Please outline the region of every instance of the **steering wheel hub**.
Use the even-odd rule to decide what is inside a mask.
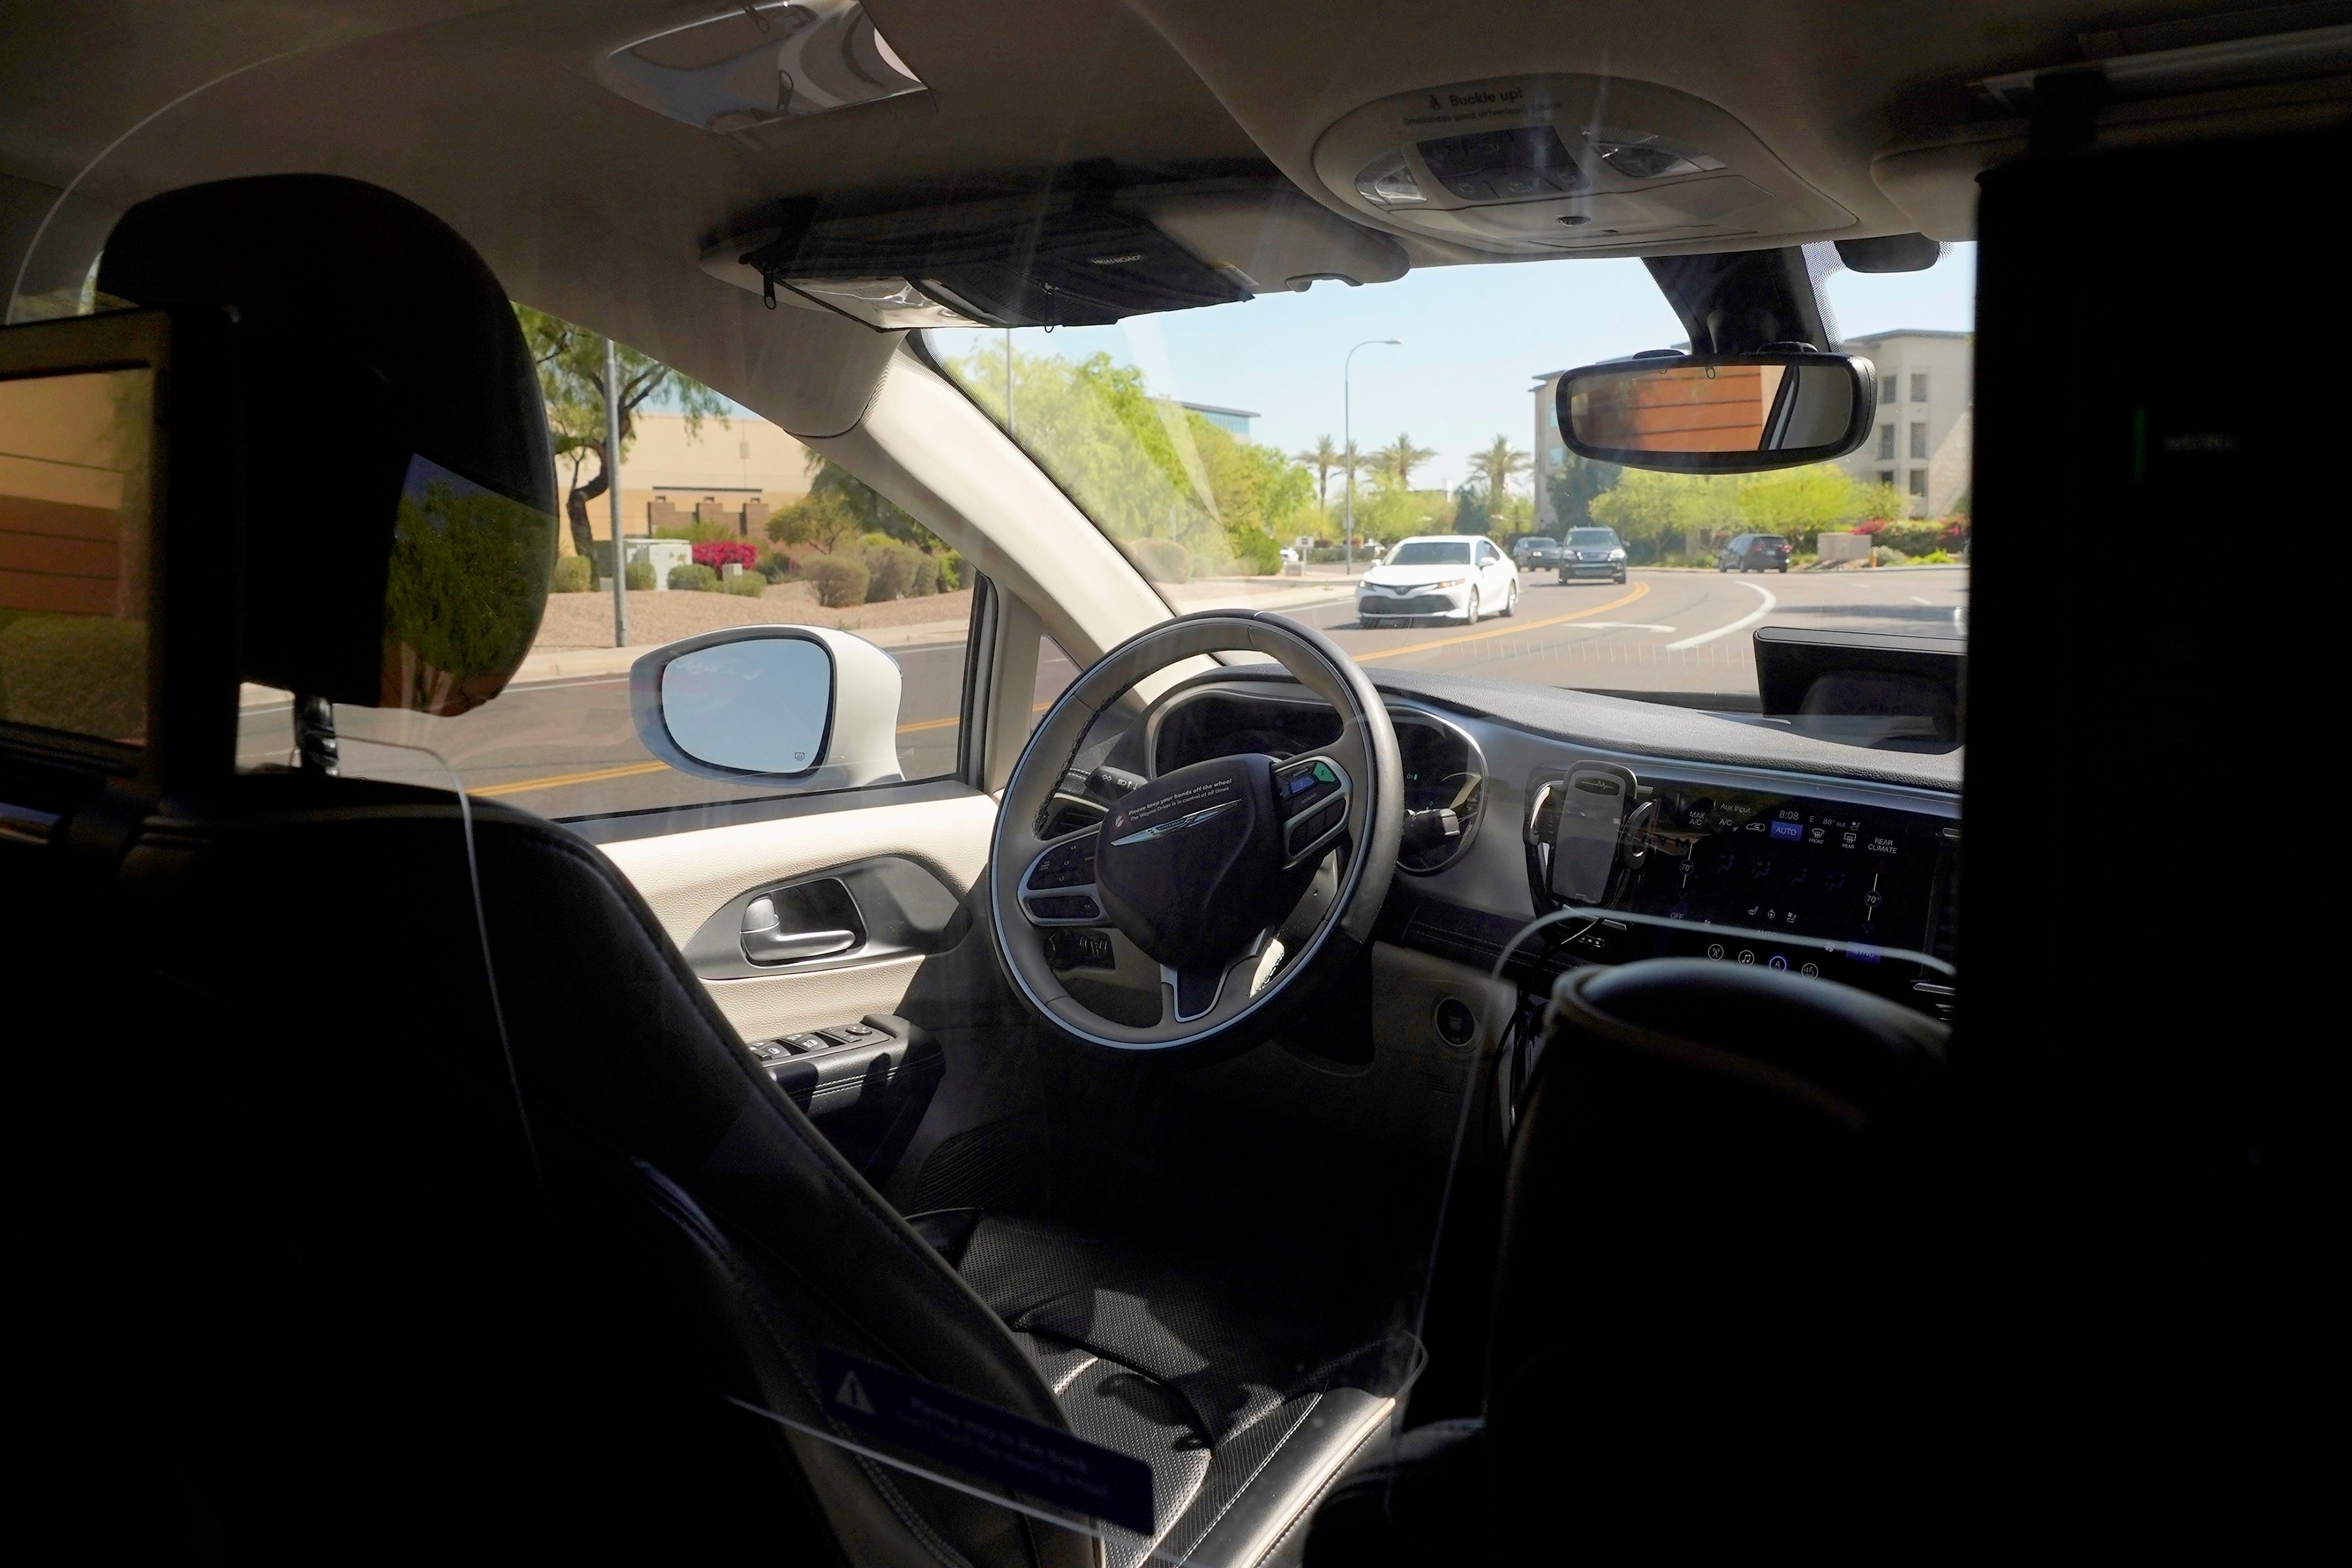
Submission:
[[[1296,906],[1315,873],[1313,864],[1286,867],[1282,820],[1276,809],[1274,759],[1260,753],[1201,762],[1161,777],[1118,803],[1101,830],[1097,873],[1102,903],[1115,925],[1148,956],[1184,973],[1232,960]]]

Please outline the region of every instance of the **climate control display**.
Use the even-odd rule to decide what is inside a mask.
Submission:
[[[1612,905],[1674,919],[1889,947],[1927,950],[1939,867],[1951,840],[1937,819],[1800,797],[1658,783],[1651,813],[1633,828],[1623,851],[1627,878]]]

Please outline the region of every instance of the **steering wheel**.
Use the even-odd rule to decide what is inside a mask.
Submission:
[[[1360,668],[1320,632],[1275,614],[1210,610],[1165,621],[1111,650],[1067,689],[1045,714],[1011,773],[993,837],[989,904],[998,953],[1015,987],[1046,1025],[1084,1047],[1199,1060],[1233,1053],[1268,1038],[1336,967],[1369,941],[1398,862],[1403,795],[1398,743],[1387,710]],[[1052,800],[1097,714],[1141,679],[1176,662],[1213,652],[1245,649],[1268,656],[1340,714],[1343,730],[1333,744],[1286,761],[1258,752],[1214,758],[1164,773],[1113,804],[1101,824],[1048,839],[1040,837]],[[1160,966],[1160,1016],[1150,1024],[1112,1020],[1076,1000],[1046,956],[1049,933],[1073,928],[1116,931]]]

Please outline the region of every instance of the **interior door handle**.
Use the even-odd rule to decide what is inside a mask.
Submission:
[[[740,944],[746,960],[755,963],[777,964],[830,955],[847,951],[857,944],[857,933],[845,929],[787,931],[781,930],[781,918],[772,897],[756,898],[746,907]]]

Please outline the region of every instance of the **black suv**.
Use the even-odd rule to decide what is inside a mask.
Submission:
[[[1735,537],[1718,552],[1718,570],[1727,572],[1736,567],[1743,572],[1769,570],[1788,571],[1791,548],[1785,537],[1772,534],[1743,534]]]

